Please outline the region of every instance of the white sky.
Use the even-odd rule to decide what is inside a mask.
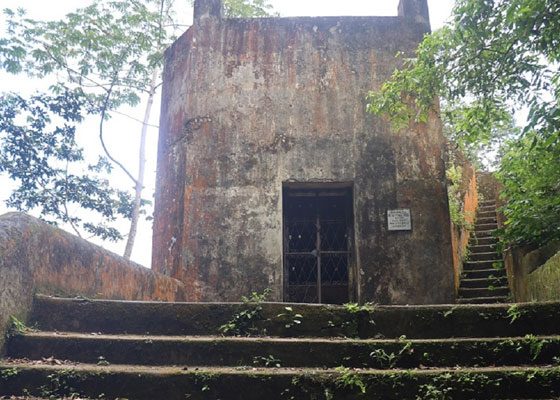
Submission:
[[[270,0],[281,16],[305,16],[372,15],[389,16],[397,14],[398,0]],[[140,129],[140,124],[129,118],[116,116],[106,126],[106,138],[112,153],[132,171],[137,171],[136,151]],[[90,0],[56,1],[32,0],[0,0],[0,9],[22,7],[26,9],[31,17],[38,19],[57,19],[76,8],[89,4]],[[141,221],[132,258],[136,262],[146,266],[151,266],[151,223]],[[26,78],[7,75],[0,72],[0,92],[13,91],[27,95],[38,89],[45,88],[44,84]],[[151,129],[149,133],[146,178],[145,198],[152,198],[154,190],[157,146],[157,129]],[[432,27],[434,29],[441,27],[449,16],[454,0],[428,0]],[[101,154],[97,134],[97,120],[87,121],[81,130],[85,149]],[[4,178],[0,178],[0,214],[9,211],[4,205],[4,201],[10,194],[10,182]],[[115,244],[91,240],[119,254],[124,251],[124,242]],[[132,186],[122,173],[115,172],[111,179],[120,187]],[[135,109],[121,110],[141,121],[143,114],[143,105]],[[159,95],[154,107],[150,123],[156,126],[159,120]],[[185,6],[184,11],[185,23],[190,23],[192,10]],[[0,20],[0,36],[4,31],[3,21]],[[125,222],[121,231],[127,232],[128,226]]]

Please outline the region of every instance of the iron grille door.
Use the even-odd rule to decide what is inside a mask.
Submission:
[[[319,303],[343,303],[348,301],[348,276],[351,253],[351,192],[347,189],[337,190],[286,190],[284,200],[284,257],[286,300],[292,302]]]

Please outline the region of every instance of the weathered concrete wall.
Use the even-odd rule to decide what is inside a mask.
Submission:
[[[476,170],[464,155],[458,150],[451,151],[452,158],[451,162],[455,165],[461,167],[462,174],[458,193],[461,199],[462,211],[465,221],[465,226],[457,226],[451,223],[451,235],[453,260],[455,291],[458,292],[460,281],[460,276],[463,270],[463,263],[467,250],[473,227],[475,222],[478,205],[478,190]]]
[[[399,133],[391,132],[388,123],[365,113],[367,92],[379,88],[401,61],[394,56],[399,52],[411,54],[429,28],[426,19],[408,15],[397,17],[351,17],[223,19],[211,15],[216,1],[199,1],[196,23],[166,52],[158,160],[153,252],[153,269],[184,281],[188,289],[188,298],[195,301],[236,300],[253,290],[273,289],[273,300],[282,300],[283,277],[282,258],[282,185],[286,182],[353,182],[355,238],[354,300],[384,303],[440,303],[453,301],[453,274],[444,163],[444,145],[440,122],[434,114],[426,124],[415,124]],[[411,208],[413,232],[387,232],[386,210],[396,208]]]
[[[560,277],[560,268],[558,268],[558,252],[560,252],[560,241],[554,241],[538,249],[524,248],[514,248],[509,250],[506,254],[505,263],[508,270],[508,277],[510,281],[510,285],[515,301],[521,302],[525,302],[537,300],[552,300],[560,298],[560,286],[558,286],[558,280]]]
[[[491,172],[481,172],[478,176],[478,180],[479,192],[483,199],[489,201],[493,200],[496,201],[497,205],[500,206],[504,200],[500,199],[501,188],[501,184]]]
[[[19,213],[10,213],[0,216],[0,350],[9,316],[13,315],[24,320],[31,303],[33,294],[37,292],[49,295],[80,295],[93,298],[136,300],[180,301],[186,298],[185,286],[175,279],[161,275],[112,253],[30,216]]]
[[[527,280],[528,296],[528,301],[556,301],[560,300],[560,250],[554,256],[549,259],[546,263],[531,273],[529,275]]]

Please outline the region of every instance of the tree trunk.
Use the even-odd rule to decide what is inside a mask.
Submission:
[[[123,257],[127,259],[130,259],[135,241],[140,213],[142,197],[142,193],[144,186],[144,181],[146,157],[146,142],[148,125],[154,100],[157,85],[158,69],[155,67],[150,84],[150,88],[143,121],[140,140],[139,155],[139,164],[138,175],[136,180],[134,200],[130,228]]]

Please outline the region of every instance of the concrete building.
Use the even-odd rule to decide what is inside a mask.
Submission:
[[[302,302],[342,303],[350,301],[402,304],[442,303],[455,301],[444,158],[444,141],[438,116],[433,114],[427,123],[412,124],[400,132],[392,132],[388,122],[366,113],[366,94],[381,87],[403,60],[396,53],[412,55],[420,40],[430,30],[427,0],[401,0],[397,17],[323,17],[236,19],[223,18],[220,0],[196,0],[194,25],[166,51],[158,162],[152,269],[184,281],[190,301],[238,301],[242,295],[271,288],[271,300]]]

